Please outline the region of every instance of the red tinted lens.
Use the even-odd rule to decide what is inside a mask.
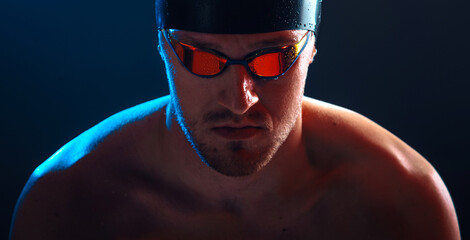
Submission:
[[[269,77],[276,76],[282,74],[282,73],[284,69],[282,61],[282,55],[281,51],[276,53],[268,53],[257,57],[252,60],[249,64],[251,71],[255,74],[259,76],[265,77]]]
[[[192,56],[190,61],[184,63],[188,69],[194,73],[200,75],[214,75],[219,73],[224,67],[226,60],[215,55],[209,52],[204,51],[200,50],[191,51]]]
[[[243,64],[245,60],[252,73],[261,77],[276,77],[285,73],[295,61],[302,50],[309,32],[297,43],[295,45],[272,48],[261,50],[248,55],[250,56],[242,61],[232,60],[232,64]],[[200,49],[176,40],[167,32],[168,39],[181,62],[188,70],[197,75],[210,77],[219,74],[224,68],[229,60],[225,57],[211,50]]]
[[[298,54],[295,46],[291,46],[287,47],[280,48],[278,52],[269,52],[258,56],[252,59],[248,64],[252,72],[257,75],[263,77],[274,77],[283,74],[291,65],[295,60]]]
[[[251,71],[256,75],[263,77],[276,77],[285,73],[295,61],[302,50],[307,40],[309,32],[298,42],[294,45],[268,49],[262,50],[258,52],[248,61],[248,65]]]
[[[227,60],[214,54],[210,52],[177,42],[172,39],[174,41],[171,41],[175,51],[183,64],[187,69],[195,74],[200,75],[206,76],[215,75],[221,72],[225,65]]]

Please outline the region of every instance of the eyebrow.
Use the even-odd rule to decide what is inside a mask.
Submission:
[[[257,49],[275,47],[291,45],[293,45],[300,41],[304,36],[304,35],[298,39],[293,39],[289,37],[279,37],[272,39],[267,39],[256,42],[250,45],[251,48]],[[187,44],[191,45],[195,47],[209,49],[221,49],[220,45],[216,43],[203,42],[196,38],[187,35],[179,36],[178,37],[170,33],[176,40],[181,42]]]
[[[221,49],[219,44],[215,43],[202,42],[199,40],[195,38],[188,36],[183,36],[177,37],[174,35],[172,35],[176,40],[182,43],[183,43],[191,45],[195,47],[209,49]]]
[[[253,48],[258,48],[275,47],[284,46],[293,45],[300,41],[302,39],[296,40],[298,39],[291,39],[284,37],[277,37],[279,38],[272,39],[268,39],[257,42],[253,44],[252,45]]]

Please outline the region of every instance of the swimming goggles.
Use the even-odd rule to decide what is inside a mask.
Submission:
[[[162,29],[163,33],[180,62],[188,71],[200,77],[207,78],[215,77],[223,72],[227,66],[235,64],[244,65],[252,75],[265,79],[274,79],[285,74],[297,59],[306,46],[309,39],[309,30],[300,41],[293,45],[275,47],[258,50],[249,54],[242,60],[234,60],[227,57],[223,54],[215,50],[203,48],[199,48],[185,43],[180,42],[174,38],[168,29]]]

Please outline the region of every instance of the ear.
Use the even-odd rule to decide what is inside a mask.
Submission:
[[[313,48],[311,54],[309,64],[310,64],[314,61],[314,57],[315,57],[317,53],[316,44],[316,38],[314,33],[312,33],[312,38],[311,38],[313,43],[311,44],[313,44]]]
[[[312,55],[311,53],[309,64],[311,64],[314,60],[315,55],[316,57],[317,51],[316,46],[315,45],[313,46]]]
[[[165,42],[165,38],[163,34],[162,30],[158,30],[157,37],[157,41],[158,41],[157,45],[157,49],[159,54],[163,61],[165,61],[165,59],[167,52],[165,50],[165,45],[164,47]]]
[[[162,53],[161,46],[159,42],[157,45],[158,54],[159,52],[160,56]]]
[[[168,76],[168,70],[172,68],[171,67],[169,61],[168,53],[166,49],[166,45],[165,36],[164,36],[162,31],[160,30],[158,30],[157,35],[157,50],[161,60],[162,60],[164,69],[167,76]]]
[[[316,37],[314,33],[312,32],[308,33],[311,34],[311,40],[313,47],[311,48],[313,48],[311,52],[311,55],[309,60],[309,64],[310,64],[314,61],[314,57],[315,57],[317,53],[316,44]]]

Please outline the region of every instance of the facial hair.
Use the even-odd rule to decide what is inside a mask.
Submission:
[[[187,138],[202,160],[205,163],[210,167],[220,173],[229,176],[247,176],[259,171],[268,164],[291,132],[300,113],[300,106],[293,113],[287,114],[283,120],[276,127],[269,119],[268,115],[259,111],[252,111],[240,116],[234,114],[228,110],[210,111],[203,114],[200,122],[195,118],[184,116],[184,111],[176,111],[182,115],[177,118],[182,120],[178,121],[180,125],[187,134]],[[253,140],[239,141],[218,141],[210,136],[208,127],[219,122],[230,122],[237,123],[246,120],[261,124],[264,131],[262,138],[257,141]]]

